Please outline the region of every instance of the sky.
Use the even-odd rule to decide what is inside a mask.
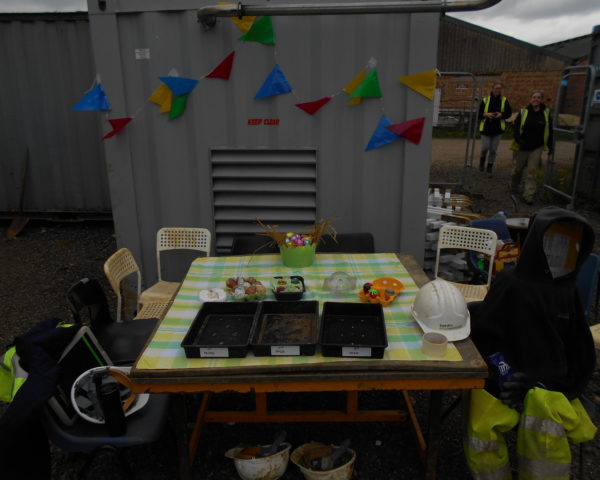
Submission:
[[[595,25],[600,25],[600,0],[503,0],[498,4],[482,11],[453,13],[451,15],[460,19],[500,33],[505,34],[536,45],[545,45],[580,36],[590,34]]]
[[[482,11],[454,13],[449,15],[539,46],[589,34],[595,25],[600,25],[600,0],[503,0],[498,4]],[[0,12],[21,12],[87,11],[87,0],[0,0]],[[344,0],[328,0],[332,3],[342,3]],[[297,0],[301,3],[305,0]]]

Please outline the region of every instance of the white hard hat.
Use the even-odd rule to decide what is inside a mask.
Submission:
[[[443,334],[450,341],[457,341],[467,338],[470,333],[470,316],[464,296],[457,288],[448,282],[440,279],[436,279],[422,286],[416,297],[412,306],[412,315],[425,333],[432,332]]]

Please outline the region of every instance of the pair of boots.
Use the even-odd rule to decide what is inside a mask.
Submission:
[[[491,176],[492,174],[493,167],[493,163],[489,163],[489,161],[485,170],[487,172],[488,176]],[[481,157],[483,158],[480,158],[479,169],[480,172],[484,172],[485,162],[485,157]]]

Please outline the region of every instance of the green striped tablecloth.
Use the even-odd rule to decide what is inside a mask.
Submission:
[[[208,358],[188,359],[180,345],[202,304],[198,296],[199,290],[209,288],[223,288],[228,277],[253,276],[267,284],[271,284],[271,277],[279,275],[286,276],[297,274],[304,277],[307,290],[302,300],[318,300],[321,304],[326,301],[360,302],[358,290],[362,284],[380,277],[395,277],[405,285],[405,289],[389,306],[384,308],[388,345],[383,360],[400,361],[431,360],[421,350],[422,331],[411,316],[410,309],[418,288],[395,254],[318,254],[312,267],[292,269],[282,265],[279,254],[265,255],[198,258],[193,262],[173,304],[150,343],[136,364],[136,369],[191,369],[270,365],[309,364],[324,362],[373,361],[369,359],[322,357],[319,352],[313,356],[287,356],[255,357],[250,351],[246,358]],[[324,279],[335,271],[343,271],[357,278],[357,290],[343,295],[334,295],[322,289]],[[458,361],[463,360],[454,345],[449,344],[448,353],[440,361]],[[270,291],[266,300],[275,300]]]

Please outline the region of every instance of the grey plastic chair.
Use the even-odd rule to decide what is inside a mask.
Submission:
[[[73,425],[69,426],[64,425],[48,408],[43,408],[42,421],[47,435],[52,444],[61,449],[70,452],[79,452],[88,454],[85,463],[78,472],[78,478],[83,478],[89,469],[96,455],[103,450],[113,450],[119,460],[120,466],[129,479],[134,477],[126,457],[126,448],[155,442],[160,438],[167,417],[169,404],[169,394],[152,394],[144,407],[130,416],[126,417],[127,429],[124,436],[109,436],[105,425],[91,423],[81,418],[77,419]]]
[[[340,233],[336,235],[337,242],[332,239],[329,235],[324,235],[318,245],[316,251],[320,253],[375,253],[375,247],[373,235],[367,232],[362,233]]]

